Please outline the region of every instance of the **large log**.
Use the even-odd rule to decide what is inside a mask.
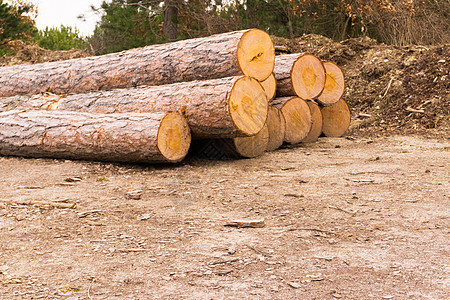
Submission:
[[[263,89],[258,81],[250,77],[230,77],[213,80],[195,81],[159,86],[146,86],[135,88],[93,92],[82,94],[74,94],[63,96],[48,94],[28,96],[19,96],[0,98],[0,110],[17,109],[50,109],[102,113],[109,113],[171,111],[183,111],[190,126],[193,134],[196,138],[205,138],[251,136],[259,132],[263,127],[267,117],[268,101]]]
[[[312,125],[310,130],[308,134],[302,141],[302,143],[309,143],[317,141],[322,132],[322,124],[323,124],[321,111],[319,105],[313,101],[307,101],[308,106],[310,110],[312,119]]]
[[[344,74],[341,68],[335,63],[326,61],[324,65],[326,73],[326,78],[324,88],[321,94],[316,99],[321,105],[325,106],[329,106],[334,104],[339,101],[342,97],[344,93],[345,89],[345,85]]]
[[[286,129],[285,134],[284,141],[291,144],[296,144],[301,142],[308,134],[311,128],[312,124],[312,119],[310,110],[305,100],[298,97],[283,97],[274,99],[272,105],[280,109],[285,119],[286,123]]]
[[[273,71],[275,53],[273,44],[268,34],[258,29],[253,29],[214,35],[209,37],[186,40],[158,45],[154,45],[106,55],[30,65],[19,65],[0,68],[0,97],[47,92],[62,94],[130,87],[141,85],[157,85],[211,78],[220,78],[230,76],[246,75],[262,81],[266,79]]]
[[[143,114],[132,113],[126,114],[97,114],[61,111],[30,111],[12,110],[0,113],[0,155],[6,155],[30,157],[40,157],[74,159],[146,163],[161,162],[177,162],[183,159],[187,153],[191,142],[190,131],[185,118],[178,112]]]
[[[323,121],[322,133],[328,137],[339,137],[343,136],[348,129],[350,125],[351,119],[351,114],[350,109],[347,103],[344,99],[340,99],[337,103],[327,107],[322,107],[321,110]]]
[[[303,53],[302,54],[294,53],[295,54],[280,55],[275,57],[275,63],[274,72],[277,82],[277,97],[290,96],[298,96],[303,99],[314,99],[318,97],[322,91],[324,87],[326,75],[324,66],[321,60],[311,54]]]
[[[265,125],[262,130],[255,135],[250,137],[241,137],[226,139],[215,139],[199,140],[194,142],[191,153],[196,156],[203,158],[217,160],[248,158],[252,158],[260,156],[265,152],[269,139],[268,125]]]
[[[283,144],[286,130],[286,122],[284,117],[281,111],[276,107],[271,105],[268,112],[267,123],[269,134],[269,139],[266,151],[272,151],[277,149]]]
[[[277,83],[276,80],[275,76],[273,73],[265,80],[260,82],[264,89],[264,91],[265,91],[269,101],[270,101],[275,98],[276,94]]]

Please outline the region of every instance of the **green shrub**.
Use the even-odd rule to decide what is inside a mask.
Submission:
[[[53,50],[59,50],[82,49],[86,49],[88,45],[86,39],[80,36],[78,30],[68,26],[61,25],[61,28],[48,28],[48,27],[44,30],[40,30],[36,35],[35,39],[39,46],[46,49]]]

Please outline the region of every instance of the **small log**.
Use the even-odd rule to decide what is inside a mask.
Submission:
[[[322,131],[325,136],[330,137],[339,137],[343,136],[348,129],[350,125],[351,119],[351,113],[349,107],[347,103],[344,99],[340,99],[339,101],[331,106],[326,107],[322,107],[321,110],[323,120],[323,124]]]
[[[266,124],[259,133],[250,137],[241,137],[226,139],[213,139],[197,141],[193,144],[191,153],[196,156],[203,158],[214,160],[241,159],[239,158],[252,158],[260,156],[265,152],[269,139],[269,134],[268,127]]]
[[[288,96],[297,96],[303,99],[315,99],[320,95],[324,87],[326,75],[324,66],[321,60],[311,54],[300,54],[296,53],[294,54],[280,55],[275,57],[275,63],[274,72],[277,82],[277,97]]]
[[[312,124],[312,119],[310,110],[306,101],[298,97],[284,97],[280,98],[273,99],[272,105],[280,109],[285,119],[286,123],[286,130],[285,134],[284,141],[291,144],[296,144],[301,142],[308,134],[311,128]]]
[[[252,29],[220,34],[207,37],[185,40],[169,43],[144,47],[106,55],[30,65],[19,65],[0,68],[0,97],[47,92],[59,94],[78,93],[92,91],[131,87],[142,85],[157,85],[212,78],[219,78],[242,75],[253,77],[261,81],[266,79],[273,71],[275,53],[273,44],[269,35],[260,29]]]
[[[344,74],[341,68],[336,64],[328,61],[323,63],[325,68],[326,78],[324,88],[321,94],[316,99],[320,104],[324,106],[328,106],[332,105],[337,102],[341,99],[344,93],[345,89],[345,85]]]
[[[260,82],[262,86],[263,87],[269,101],[270,101],[275,98],[277,85],[277,82],[274,74],[273,73],[265,80]]]
[[[0,113],[0,155],[73,159],[146,163],[159,162],[177,162],[183,159],[187,153],[190,145],[190,130],[184,117],[178,112],[143,114],[132,113],[126,114],[96,114],[61,111],[23,111],[14,110]]]
[[[269,134],[269,139],[266,151],[273,151],[279,148],[283,144],[286,130],[286,122],[284,117],[280,110],[274,106],[269,106],[268,116],[267,119],[267,123]]]
[[[159,111],[183,111],[195,138],[203,138],[232,137],[241,136],[253,136],[263,128],[267,116],[268,104],[267,98],[261,85],[257,80],[249,77],[229,77],[218,79],[186,82],[160,86],[145,86],[137,88],[119,89],[61,96],[48,93],[30,96],[19,96],[0,98],[0,110],[21,109],[45,109],[100,113],[121,113],[136,112],[143,113]]]
[[[323,124],[321,111],[319,105],[313,101],[307,101],[308,106],[310,110],[312,118],[312,125],[310,130],[307,136],[302,141],[302,143],[309,143],[317,141],[322,132],[322,122]]]

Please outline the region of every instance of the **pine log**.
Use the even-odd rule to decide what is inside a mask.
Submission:
[[[142,85],[157,85],[212,78],[221,78],[229,76],[247,75],[261,81],[266,79],[273,71],[275,53],[273,44],[269,35],[258,29],[252,29],[215,35],[203,38],[192,39],[158,45],[154,45],[106,55],[30,65],[19,65],[0,68],[0,97],[47,92],[63,94],[131,87]]]
[[[275,63],[274,72],[277,82],[277,97],[290,96],[297,96],[303,99],[314,99],[318,97],[322,91],[324,87],[326,75],[325,74],[325,69],[321,60],[311,54],[303,53],[304,54],[293,53],[295,54],[280,55],[275,57]]]
[[[262,155],[266,150],[269,139],[269,134],[268,127],[266,124],[259,133],[250,137],[241,137],[226,139],[211,139],[194,141],[191,153],[198,157],[214,160],[239,159],[240,158],[253,158]]]
[[[351,119],[351,115],[349,107],[347,103],[344,99],[340,99],[339,101],[331,106],[326,107],[322,107],[321,110],[323,120],[323,124],[322,131],[325,136],[330,137],[339,137],[343,136],[348,129],[350,125]]]
[[[275,98],[276,93],[277,83],[275,77],[276,76],[272,73],[266,80],[260,82],[263,87],[269,101],[270,101]]]
[[[322,132],[322,122],[323,124],[321,111],[319,105],[313,101],[307,101],[308,106],[310,110],[312,119],[312,125],[310,130],[307,136],[302,141],[302,143],[309,143],[317,141]]]
[[[332,62],[324,62],[324,65],[326,73],[326,78],[324,88],[321,94],[317,97],[317,101],[324,106],[328,106],[332,105],[340,100],[344,94],[345,86],[344,74],[342,70],[339,66]]]
[[[268,116],[267,119],[267,123],[269,134],[269,139],[266,151],[273,151],[279,148],[283,144],[286,130],[286,122],[282,113],[277,107],[273,106],[269,106]]]
[[[284,141],[291,144],[296,144],[301,142],[308,134],[311,128],[312,124],[312,119],[310,110],[305,100],[298,97],[284,97],[280,98],[273,99],[272,105],[280,109],[285,119],[286,123],[286,130],[285,134]]]
[[[0,113],[0,155],[73,159],[146,163],[161,162],[177,162],[183,159],[187,153],[190,145],[190,131],[186,121],[182,114],[176,112],[143,114],[132,113],[124,114],[97,114],[61,111],[50,111],[38,110],[34,111],[12,110]]]
[[[201,81],[195,81],[159,86],[145,86],[134,88],[92,92],[83,94],[73,94],[65,96],[60,96],[52,94],[47,94],[28,96],[17,96],[0,98],[0,110],[17,109],[52,109],[100,113],[109,113],[171,111],[183,111],[195,138],[205,138],[251,136],[259,132],[263,127],[267,117],[268,103],[267,98],[261,85],[257,80],[249,77],[230,77],[218,79]]]

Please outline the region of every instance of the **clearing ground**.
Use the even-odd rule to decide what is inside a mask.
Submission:
[[[274,39],[276,44],[284,46],[284,52],[308,51],[342,65],[347,79],[346,98],[352,107],[353,119],[352,126],[346,138],[321,138],[316,143],[286,147],[254,159],[227,161],[210,161],[192,157],[177,165],[133,165],[61,160],[0,157],[0,299],[345,299],[450,299],[450,283],[449,202],[450,198],[449,79],[449,45],[422,47],[396,47],[378,44],[368,39],[353,39],[336,43],[320,36],[309,35],[295,40]],[[71,52],[52,54],[41,49],[24,47],[16,56],[0,59],[0,64],[35,62],[82,56],[87,54]],[[235,219],[264,220],[264,228],[239,228],[224,226]]]

